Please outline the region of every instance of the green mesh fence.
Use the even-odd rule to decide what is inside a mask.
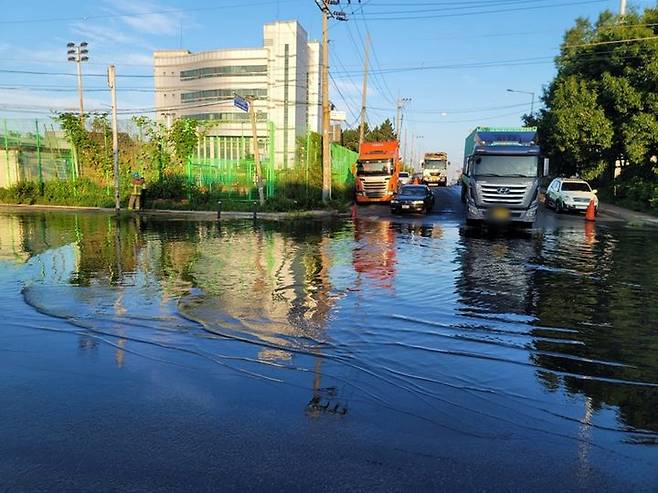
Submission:
[[[90,179],[110,192],[111,180],[111,169],[95,174],[86,169],[81,172],[73,149],[56,121],[46,120],[13,119],[0,121],[0,188],[6,188],[21,181],[42,183],[52,180],[74,181],[79,177]],[[252,200],[257,199],[256,172],[253,154],[253,142],[247,125],[236,135],[202,135],[195,150],[187,161],[185,172],[187,181],[202,190],[234,200]],[[317,200],[322,190],[322,140],[320,135],[312,132],[296,138],[294,145],[289,145],[290,153],[284,157],[281,144],[277,150],[277,131],[273,124],[268,122],[265,135],[259,135],[258,144],[266,197],[281,197],[311,201]],[[120,122],[120,148],[132,150],[135,159],[127,159],[146,176],[157,176],[157,166],[148,153],[138,151],[148,138],[131,122]],[[357,157],[356,153],[335,143],[331,145],[332,167],[332,186],[335,197],[352,191],[354,183],[352,171]],[[106,154],[111,150],[111,141],[101,145],[102,152]]]
[[[49,120],[0,120],[0,188],[7,188],[21,181],[43,182],[55,179],[68,180],[77,177],[71,148],[59,127]]]
[[[195,154],[188,160],[188,182],[233,200],[252,200],[257,197],[256,172],[253,156],[252,138],[243,136],[208,136],[203,138]],[[279,196],[310,200],[319,196],[322,185],[322,147],[320,135],[313,133],[297,138],[294,156],[288,156],[287,162],[292,164],[287,167],[278,166],[275,160],[284,161],[283,157],[277,154],[273,144],[276,140],[273,125],[269,124],[268,138],[259,139],[262,172],[265,185],[265,193],[268,198]],[[354,184],[353,167],[358,154],[335,143],[331,145],[332,161],[332,185],[337,194],[349,193]]]

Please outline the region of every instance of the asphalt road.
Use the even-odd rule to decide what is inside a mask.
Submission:
[[[399,215],[391,213],[390,208],[387,204],[371,204],[359,206],[356,213],[361,217],[388,220],[398,223],[416,223],[425,224],[439,222],[452,222],[465,223],[465,208],[460,199],[460,189],[458,185],[449,187],[439,187],[433,188],[435,199],[435,205],[430,214],[407,214]],[[571,213],[558,214],[542,205],[535,225],[534,229],[553,229],[565,227],[577,227],[585,223],[583,214]],[[601,212],[597,217],[597,222],[607,223],[624,222],[623,219]]]

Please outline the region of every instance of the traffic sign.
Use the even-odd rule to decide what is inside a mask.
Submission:
[[[250,111],[249,110],[249,102],[245,99],[237,95],[235,95],[234,100],[234,106],[246,112]]]

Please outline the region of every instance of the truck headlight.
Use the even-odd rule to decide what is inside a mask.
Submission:
[[[412,202],[413,205],[420,205],[424,204],[424,201],[420,200],[417,200]]]

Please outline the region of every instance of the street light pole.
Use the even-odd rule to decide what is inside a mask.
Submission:
[[[84,125],[84,115],[83,92],[83,85],[81,63],[89,60],[88,55],[88,42],[82,42],[78,45],[70,41],[67,45],[67,61],[76,63],[78,93],[79,97],[80,115],[80,119],[81,125]]]
[[[620,16],[625,16],[626,12],[626,7],[627,1],[625,0],[620,0]]]
[[[511,89],[507,89],[507,92],[513,93],[517,93],[531,95],[531,100],[530,115],[532,116],[534,112],[534,108],[535,102],[536,93],[531,91],[523,91]]]

